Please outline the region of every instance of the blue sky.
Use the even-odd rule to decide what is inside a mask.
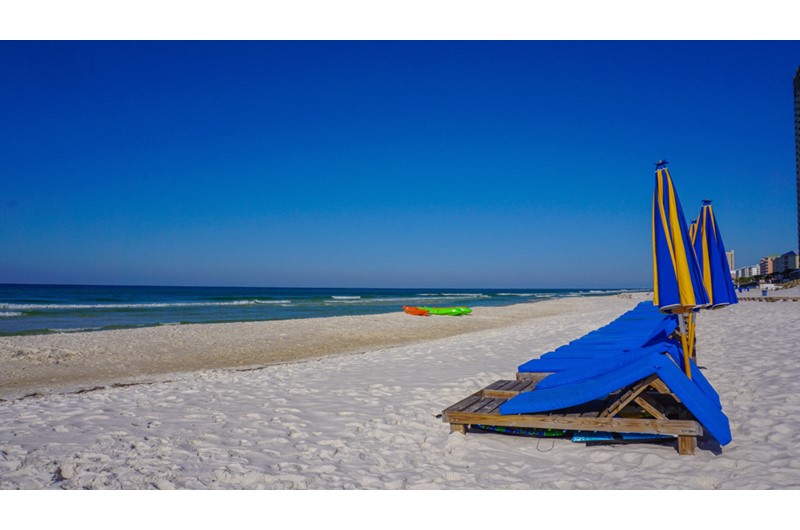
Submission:
[[[755,264],[761,256],[797,248],[792,78],[800,62],[800,42],[518,41],[70,42],[0,41],[0,222],[0,283],[66,283],[180,285],[424,287],[649,287],[652,283],[650,224],[654,161],[666,157],[687,216],[697,215],[702,198],[711,198],[728,249],[735,249],[737,265]]]

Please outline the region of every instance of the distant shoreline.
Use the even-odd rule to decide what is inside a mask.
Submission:
[[[466,306],[470,307],[505,306],[523,302],[574,296],[597,296],[638,291],[614,289],[460,289],[438,288],[428,289],[302,288],[172,287],[19,285],[0,285],[0,337],[127,329],[182,324],[259,322],[267,321],[392,313],[404,306]]]
[[[317,358],[389,348],[507,326],[567,312],[578,314],[586,307],[605,296],[572,297],[502,306],[476,308],[471,315],[459,317],[415,317],[399,311],[372,315],[344,316],[252,322],[188,324],[100,331],[10,336],[0,337],[0,398],[12,399],[35,393],[74,391],[98,385],[147,381],[166,377],[170,374],[218,369],[242,369],[311,360]],[[644,299],[647,295],[630,293],[613,295],[628,298]]]

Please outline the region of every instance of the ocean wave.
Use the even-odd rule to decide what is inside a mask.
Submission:
[[[427,302],[436,299],[432,297],[412,296],[406,297],[399,297],[377,298],[370,300],[379,303],[401,303],[406,304],[412,302],[423,301]]]
[[[427,297],[455,299],[468,298],[490,298],[490,295],[482,293],[452,293],[444,292],[442,293],[420,293],[416,296]]]
[[[67,333],[74,333],[90,331],[100,331],[106,328],[102,327],[86,327],[70,328],[48,329],[46,331],[56,334]]]
[[[168,302],[145,303],[117,304],[18,304],[10,303],[0,304],[0,309],[29,311],[55,309],[141,309],[158,308],[181,307],[205,307],[228,306],[242,306],[276,304],[290,304],[292,300],[237,300],[226,302]]]
[[[22,316],[22,312],[10,311],[2,311],[4,312],[0,312],[0,317],[13,317]]]
[[[361,296],[331,296],[332,299],[337,300],[357,300],[361,299]]]

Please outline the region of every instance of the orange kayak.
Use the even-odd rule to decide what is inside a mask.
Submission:
[[[429,311],[418,307],[410,306],[403,306],[403,309],[407,314],[421,316],[429,316]]]

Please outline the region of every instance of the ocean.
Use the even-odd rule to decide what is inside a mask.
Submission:
[[[596,296],[637,291],[629,289],[408,289],[187,287],[42,285],[0,284],[0,336],[102,330],[176,324],[257,321],[376,314],[402,311],[402,305],[451,306],[497,306],[574,296]]]

